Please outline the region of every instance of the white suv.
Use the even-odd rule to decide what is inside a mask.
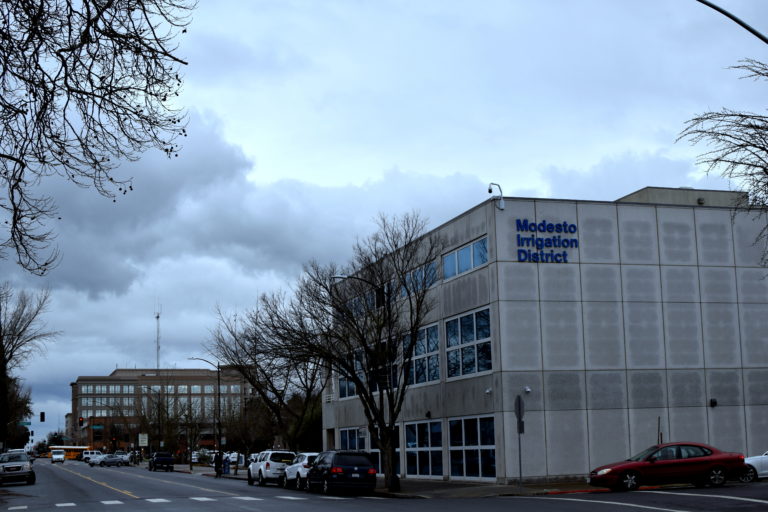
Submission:
[[[62,449],[53,449],[51,452],[51,463],[55,463],[59,462],[63,464],[65,461],[65,451]]]
[[[84,450],[82,456],[82,461],[88,463],[92,458],[97,457],[102,455],[102,452],[98,450]]]
[[[298,453],[290,465],[286,468],[283,480],[283,487],[287,489],[292,488],[299,490],[306,490],[307,473],[311,465],[314,461],[318,454],[317,452],[305,452]]]
[[[265,485],[269,482],[277,483],[282,486],[285,473],[286,466],[290,464],[295,457],[295,453],[289,451],[273,450],[262,451],[248,467],[247,478],[249,485],[253,485],[256,480],[261,487]]]

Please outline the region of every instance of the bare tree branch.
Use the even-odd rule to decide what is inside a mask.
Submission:
[[[112,175],[120,160],[135,160],[148,148],[161,148],[169,157],[177,155],[179,147],[174,141],[185,132],[183,115],[173,102],[181,87],[180,66],[187,63],[177,56],[176,36],[188,25],[195,0],[16,0],[0,2],[0,185],[4,190],[0,198],[0,208],[8,236],[0,242],[0,258],[14,251],[18,263],[31,273],[43,275],[56,261],[59,252],[51,245],[55,234],[45,226],[57,213],[53,199],[36,191],[43,179],[57,175],[82,187],[92,187],[102,196],[112,199],[133,189],[131,178],[119,178]]]

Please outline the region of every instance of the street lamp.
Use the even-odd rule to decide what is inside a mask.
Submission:
[[[217,453],[220,453],[221,429],[220,407],[221,397],[220,395],[221,391],[220,377],[221,375],[219,362],[214,363],[206,359],[197,357],[189,357],[188,360],[196,360],[204,362],[216,368],[217,374],[216,402],[215,407],[215,418],[214,435],[216,436],[215,445]]]

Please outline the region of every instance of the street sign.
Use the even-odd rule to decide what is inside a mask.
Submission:
[[[148,447],[148,434],[146,433],[139,433],[138,438],[138,443],[139,447]]]
[[[22,421],[18,422],[18,425],[23,426],[30,426],[31,424],[31,422],[27,421]]]
[[[92,425],[92,429],[95,430],[103,430],[104,428],[104,426],[102,425]]]

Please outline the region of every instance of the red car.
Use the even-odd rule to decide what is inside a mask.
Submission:
[[[721,486],[729,479],[737,479],[747,470],[743,454],[723,451],[705,444],[693,442],[679,442],[655,445],[624,461],[601,466],[591,471],[589,481],[592,486],[606,487],[616,490],[630,491],[637,489],[640,485],[672,483],[692,483],[698,486]]]

